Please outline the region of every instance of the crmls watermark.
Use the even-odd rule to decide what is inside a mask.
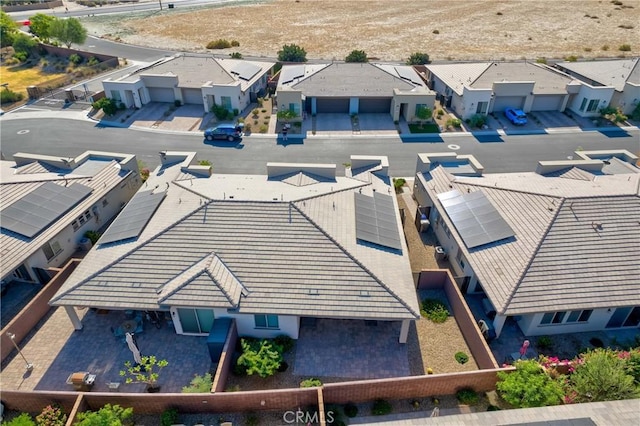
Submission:
[[[307,411],[297,410],[295,411],[286,411],[283,415],[283,419],[286,424],[302,424],[306,425],[311,424],[319,424],[320,420],[318,411]],[[334,411],[327,411],[325,414],[325,419],[327,423],[333,423],[334,419]]]

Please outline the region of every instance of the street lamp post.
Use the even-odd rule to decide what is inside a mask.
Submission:
[[[33,364],[28,362],[26,358],[23,354],[18,346],[15,341],[15,334],[13,333],[7,332],[7,335],[10,339],[20,355],[22,357],[26,364],[26,371],[32,371],[34,366]]]

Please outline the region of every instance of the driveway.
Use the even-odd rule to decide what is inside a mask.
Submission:
[[[131,110],[119,111],[117,115],[113,117],[109,117],[105,120],[116,123],[120,126],[128,127],[132,126],[162,130],[169,131],[189,131],[198,132],[202,131],[216,122],[215,117],[212,113],[205,113],[202,105],[188,104],[175,108],[174,103],[162,103],[152,102],[137,110]]]

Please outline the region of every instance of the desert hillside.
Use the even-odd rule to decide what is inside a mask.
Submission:
[[[640,55],[640,0],[593,1],[571,0],[484,1],[420,0],[272,0],[258,3],[240,3],[235,5],[187,12],[177,8],[158,13],[133,16],[123,20],[121,16],[88,18],[84,20],[90,33],[145,46],[200,52],[206,52],[204,46],[210,41],[218,39],[237,40],[241,46],[227,50],[240,52],[244,55],[274,57],[282,44],[295,43],[305,48],[309,58],[342,59],[353,49],[362,49],[371,57],[393,61],[404,60],[410,53],[418,51],[429,53],[432,59],[535,59],[541,57],[611,57]],[[621,45],[630,45],[630,51],[619,51]]]

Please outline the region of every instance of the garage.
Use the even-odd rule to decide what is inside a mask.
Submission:
[[[503,111],[507,108],[522,109],[524,105],[526,97],[522,96],[500,96],[495,98],[493,108],[493,112],[498,112]]]
[[[174,92],[172,88],[164,88],[152,87],[148,89],[151,102],[168,102],[172,103],[175,101]]]
[[[203,105],[204,103],[203,97],[201,89],[197,88],[182,88],[182,95],[184,104],[194,104]]]
[[[531,111],[560,111],[562,106],[563,100],[565,95],[536,95],[533,101]]]
[[[390,113],[391,107],[391,98],[359,98],[359,113]]]
[[[317,98],[316,105],[317,113],[342,113],[349,114],[349,98]]]

